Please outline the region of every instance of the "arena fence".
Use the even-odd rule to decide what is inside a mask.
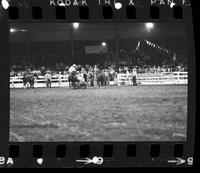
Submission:
[[[155,73],[151,74],[147,73],[137,74],[137,84],[142,85],[173,85],[184,84],[188,84],[188,73],[186,72],[168,72],[164,73]],[[119,85],[117,86],[126,85],[131,85],[133,84],[132,79],[132,75],[130,74],[127,78],[127,75],[125,74],[118,74],[116,79],[113,80],[115,81],[109,81],[110,85]],[[58,79],[58,76],[52,76],[52,87],[68,87],[69,85],[68,80],[68,76],[66,75],[62,75],[60,79]],[[19,77],[10,77],[10,88],[21,88],[25,87],[23,85],[22,76],[17,76]],[[38,79],[35,80],[35,87],[38,88],[46,87],[46,82],[44,76],[39,76]]]
[[[143,74],[138,74],[137,77],[137,83],[143,85],[162,85],[179,84],[188,84],[188,73],[186,72],[162,72],[164,73],[150,74],[145,73]],[[128,78],[126,74],[118,74],[117,78],[118,82],[117,81],[118,85],[132,85],[132,77],[130,74]]]

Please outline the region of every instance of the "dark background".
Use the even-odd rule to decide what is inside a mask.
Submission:
[[[9,43],[9,30],[8,21],[6,20],[0,20],[0,59],[1,57],[0,70],[1,78],[2,81],[0,87],[0,97],[1,104],[0,121],[1,125],[0,126],[0,135],[1,139],[0,146],[0,154],[3,156],[7,156],[8,152],[8,133],[9,125],[8,127],[9,121],[9,106],[8,108],[9,102],[9,60],[8,56],[9,50],[8,51]],[[200,42],[199,44],[200,39],[199,34],[200,29],[199,25],[200,21],[200,14],[198,2],[197,0],[192,0],[193,15],[194,19],[195,33],[196,53],[196,57],[199,57],[199,48]],[[195,159],[196,167],[199,162],[199,138],[199,131],[200,133],[199,126],[199,117],[200,116],[196,116],[196,145],[195,149],[196,161]],[[79,144],[70,147],[72,152],[70,153],[76,153],[79,146]],[[31,148],[32,144],[26,144],[25,146],[21,145],[23,149],[24,148]],[[28,157],[22,157],[25,159],[21,162],[26,163],[31,160],[27,159],[27,158]],[[140,146],[144,151],[145,152],[147,151],[143,145],[141,144]],[[146,161],[146,159],[142,158],[142,157],[137,160],[138,161]],[[196,67],[200,66],[199,65],[199,63],[196,58]],[[54,148],[54,144],[53,146],[49,146],[50,150]],[[30,164],[25,164],[28,166],[34,166],[36,165]],[[147,159],[151,164],[151,159],[150,157],[150,161]],[[199,69],[197,68],[197,72],[199,72]],[[194,68],[195,70],[195,67],[193,63],[192,62]],[[200,83],[197,83],[197,88],[199,84]],[[196,114],[197,115],[198,115],[198,109]],[[100,144],[99,147],[103,147]],[[198,94],[198,89],[197,91],[197,96]],[[187,145],[185,146],[189,146],[191,145]],[[193,102],[191,103],[194,103],[194,99]],[[26,156],[26,153],[25,155],[22,156]],[[140,166],[142,166],[141,163]],[[74,159],[73,157],[72,160]],[[52,164],[54,163],[53,161]]]
[[[186,32],[183,22],[173,23],[174,24],[166,23],[154,23],[154,28],[148,32],[145,27],[145,23],[107,23],[105,26],[105,23],[81,23],[77,30],[73,29],[72,23],[31,23],[15,24],[17,23],[10,24],[10,28],[18,30],[16,32],[10,33],[10,55],[11,65],[15,59],[15,63],[20,61],[24,55],[28,55],[28,58],[37,65],[41,65],[41,61],[43,54],[48,56],[44,58],[51,64],[62,62],[70,64],[77,63],[83,64],[84,63],[97,63],[102,60],[106,62],[106,55],[101,55],[97,54],[89,55],[85,53],[85,46],[101,46],[102,41],[107,43],[108,53],[125,52],[126,55],[134,56],[134,58],[139,58],[133,52],[137,46],[138,42],[145,39],[157,45],[176,53],[178,59],[180,59],[185,62],[187,58],[187,51],[186,47],[187,43]],[[158,54],[155,49],[148,47],[145,51],[150,58],[152,64],[161,63],[168,55],[168,59],[172,59],[173,53],[170,55],[165,54],[161,55]],[[73,36],[74,51],[74,55],[72,58],[71,44]],[[115,59],[116,62],[124,59],[122,58],[118,59]],[[34,55],[40,55],[35,58]],[[16,56],[20,56],[17,60]],[[23,32],[24,29],[27,32]]]
[[[195,42],[196,52],[196,71],[197,77],[196,75],[197,81],[196,79],[197,85],[196,84],[197,91],[196,89],[197,94],[196,95],[198,96],[199,94],[199,79],[198,81],[199,71],[200,69],[198,68],[199,66],[199,61],[200,53],[199,49],[200,43],[200,32],[199,34],[200,28],[200,8],[197,1],[195,0],[191,0],[193,16],[194,30],[195,38],[194,36]],[[195,151],[195,161],[194,159],[195,166],[199,166],[200,164],[200,154],[199,156],[200,150],[200,131],[199,124],[200,120],[198,114],[199,116],[199,109],[196,109],[196,120],[195,122],[196,126],[196,131]],[[196,103],[199,103],[199,97],[197,97],[196,98]]]

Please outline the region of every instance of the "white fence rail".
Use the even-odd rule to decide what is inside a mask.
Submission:
[[[64,87],[69,86],[68,80],[68,76],[64,75],[66,76],[63,75],[60,80],[59,78],[58,80],[58,77],[54,76],[52,77],[52,81],[51,86],[54,87]],[[20,76],[18,77],[10,77],[10,88],[22,88],[24,87],[22,78],[24,77]],[[40,79],[35,79],[35,82],[34,87],[39,88],[47,87],[46,86],[46,81],[44,76],[39,76],[38,78]]]
[[[149,74],[138,74],[137,77],[137,83],[143,85],[162,85],[183,84],[188,84],[188,73],[186,72],[173,72],[169,73],[169,72],[167,73]],[[118,78],[117,76],[118,81],[118,85],[122,85],[126,84],[128,85],[132,84],[131,75],[128,78],[126,74],[118,74]]]
[[[161,85],[184,84],[188,84],[188,73],[186,72],[168,72],[166,73],[148,74],[146,73],[137,75],[137,83],[141,85]],[[118,74],[117,77],[118,78],[114,81],[110,81],[110,84],[113,85],[119,85],[117,86],[124,85],[132,85],[132,78],[130,74],[128,78],[126,74]],[[54,76],[52,78],[52,87],[65,87],[69,86],[68,80],[68,76],[64,75],[60,78],[62,79],[58,79],[58,77]],[[10,77],[10,88],[21,88],[25,87],[23,85],[22,76],[18,76],[20,77]],[[44,76],[40,76],[38,77],[40,78],[35,80],[35,84],[34,86],[38,88],[46,87],[46,82]]]

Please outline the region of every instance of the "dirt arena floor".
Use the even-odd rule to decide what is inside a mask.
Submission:
[[[38,141],[50,142],[63,141],[63,142],[70,141],[181,141],[186,140],[187,118],[187,85],[181,85],[179,86],[172,85],[168,86],[114,86],[99,88],[93,88],[74,90],[67,88],[55,88],[49,89],[45,88],[29,89],[10,89],[10,141],[19,141],[23,142]]]

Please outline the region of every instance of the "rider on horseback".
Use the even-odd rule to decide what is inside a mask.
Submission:
[[[68,80],[71,87],[72,86],[74,88],[78,87],[82,87],[82,85],[85,89],[86,87],[86,83],[84,77],[83,79],[83,74],[79,73],[76,69],[77,69],[77,67],[74,63],[69,69],[69,76]]]
[[[76,82],[78,82],[78,80],[76,76],[77,74],[77,70],[76,72],[77,67],[76,64],[72,64],[74,65],[70,66],[69,71],[68,69],[69,73],[69,80],[68,78],[70,85],[71,83],[74,88]]]
[[[70,74],[76,74],[77,70],[76,72],[77,67],[76,64],[72,64],[74,65],[70,66],[69,71]]]

